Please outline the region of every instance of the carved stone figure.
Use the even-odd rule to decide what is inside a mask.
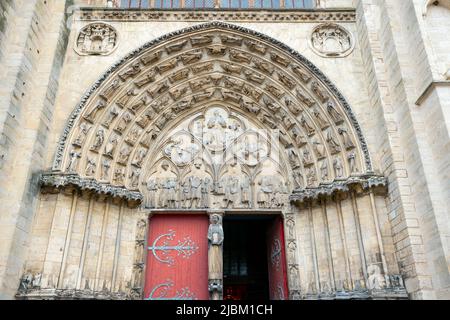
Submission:
[[[32,273],[28,272],[23,275],[21,280],[20,282],[19,291],[27,291],[27,290],[32,288],[33,277]]]
[[[109,170],[111,165],[111,161],[107,159],[103,159],[102,164],[101,176],[101,180],[106,181],[109,179]]]
[[[163,52],[162,50],[158,50],[158,51],[150,53],[145,55],[141,58],[141,62],[145,65],[147,65],[155,62],[159,60],[160,59]]]
[[[267,91],[278,99],[279,99],[284,95],[284,91],[273,85],[268,84],[265,88]]]
[[[327,110],[329,114],[335,123],[338,124],[342,122],[343,122],[343,118],[339,111],[337,109],[333,101],[328,101],[327,104]]]
[[[198,74],[203,72],[212,71],[214,64],[211,62],[207,62],[205,63],[196,65],[192,67],[191,68],[191,69],[194,74]]]
[[[305,137],[302,133],[300,129],[296,126],[294,126],[291,130],[294,140],[298,148],[299,147],[300,147],[306,144],[307,144],[307,142]]]
[[[175,89],[169,91],[169,93],[173,100],[176,101],[178,100],[187,93],[188,89],[188,86],[183,86],[183,87]]]
[[[100,93],[100,96],[106,100],[107,101],[108,101],[113,97],[117,90],[118,89],[120,88],[121,84],[120,80],[116,78],[113,81],[105,90]]]
[[[349,32],[342,27],[336,24],[328,23],[320,25],[314,29],[311,38],[311,44],[313,48],[319,55],[327,57],[341,57],[347,55],[351,50],[353,46],[352,39]]]
[[[115,130],[121,133],[123,133],[127,127],[128,125],[132,120],[132,116],[129,112],[125,112],[118,122],[116,128],[115,126]]]
[[[326,119],[324,117],[320,111],[316,106],[313,110],[313,114],[317,122],[322,129],[325,129],[329,127],[330,125]]]
[[[368,289],[371,290],[380,290],[385,288],[386,286],[386,282],[385,278],[381,273],[379,266],[375,265],[371,265],[367,268],[368,276],[369,274],[368,281]]]
[[[202,182],[201,189],[201,208],[209,208],[210,204],[209,199],[210,187],[211,189],[210,184],[211,182],[209,178],[205,177]]]
[[[209,54],[213,56],[224,56],[226,53],[227,48],[226,46],[218,45],[211,45],[213,46],[209,46],[205,49],[207,49]]]
[[[194,36],[190,37],[190,39],[192,46],[203,45],[209,44],[212,43],[213,39],[213,36],[211,35],[201,35],[199,36]]]
[[[304,184],[304,179],[302,171],[299,169],[297,169],[293,171],[293,178],[297,189],[298,188],[302,188]]]
[[[314,163],[313,159],[309,150],[309,148],[305,147],[305,149],[303,151],[303,163],[305,167],[313,165]]]
[[[244,73],[245,76],[247,80],[260,84],[261,84],[264,82],[266,78],[263,76],[255,72],[249,70],[245,70]]]
[[[285,57],[282,56],[274,52],[271,52],[270,55],[271,60],[285,67],[288,67],[290,63],[290,60]]]
[[[326,160],[324,160],[321,165],[320,169],[321,173],[321,180],[323,181],[327,181],[328,179],[329,172],[328,171],[328,161]]]
[[[140,147],[142,148],[139,148],[135,155],[134,160],[133,158],[132,164],[138,167],[141,167],[142,165],[142,163],[148,152],[148,149],[144,148]]]
[[[193,98],[197,103],[206,100],[211,99],[215,92],[214,88],[209,90],[206,90],[200,93],[193,95]]]
[[[243,38],[231,35],[221,35],[220,37],[221,41],[223,44],[232,45],[241,46],[243,41]]]
[[[169,81],[172,83],[174,83],[183,80],[187,79],[189,76],[190,70],[188,69],[183,69],[174,73],[168,77]]]
[[[251,56],[242,52],[237,50],[231,49],[229,53],[230,59],[230,60],[243,63],[250,63],[251,61]]]
[[[128,103],[132,97],[137,96],[136,90],[133,88],[131,89],[130,89],[117,100],[116,104],[120,107],[125,108]]]
[[[265,105],[268,109],[274,113],[279,112],[277,111],[281,108],[280,105],[277,104],[273,102],[274,101],[268,98],[263,98],[263,101]]]
[[[112,134],[108,142],[105,147],[105,150],[104,155],[108,156],[113,157],[114,152],[119,140],[119,136],[116,134]]]
[[[296,84],[294,80],[290,77],[285,74],[286,73],[281,72],[277,72],[279,81],[286,87],[291,90],[292,90],[295,88]]]
[[[193,50],[195,51],[188,52],[181,55],[180,56],[180,60],[184,63],[182,64],[186,65],[200,61],[203,56],[203,52],[200,50]]]
[[[77,152],[74,150],[73,150],[69,153],[70,159],[69,157],[69,162],[68,166],[66,170],[68,172],[76,172],[77,167],[79,158],[81,158],[81,153]]]
[[[169,121],[175,118],[175,114],[173,112],[169,111],[166,111],[155,123],[155,124],[158,128],[162,130],[164,128],[168,121]]]
[[[178,59],[176,58],[172,58],[174,59],[167,60],[157,66],[157,69],[160,74],[162,74],[166,72],[175,68],[178,64]]]
[[[78,134],[73,142],[73,145],[80,146],[80,148],[83,144],[89,131],[91,128],[92,127],[85,122],[82,122],[79,127]]]
[[[157,204],[156,202],[156,198],[158,190],[158,181],[152,178],[148,180],[146,185],[148,193],[147,194],[147,207],[151,208],[155,208]]]
[[[247,177],[249,176],[244,176],[241,181],[240,184],[241,203],[243,207],[247,208],[251,208],[252,206],[251,193],[250,179]]]
[[[304,114],[302,114],[301,119],[300,121],[302,126],[305,130],[309,136],[311,136],[315,134],[315,130],[314,128],[309,122],[306,118]]]
[[[344,143],[345,148],[348,150],[355,148],[355,146],[349,134],[347,129],[344,127],[340,127],[339,129],[338,127],[338,132],[341,136]]]
[[[342,178],[344,174],[343,169],[344,169],[343,166],[341,158],[337,157],[333,162],[333,166],[335,171],[335,174],[336,178]]]
[[[297,89],[296,91],[296,95],[299,100],[300,101],[306,105],[306,106],[310,107],[314,105],[315,104],[314,100],[313,100],[310,98],[304,93],[300,90]]]
[[[322,102],[327,102],[325,101],[329,100],[329,96],[326,92],[320,85],[318,82],[314,81],[313,81],[311,85],[311,89]]]
[[[295,220],[293,215],[289,214],[290,215],[286,215],[286,222],[288,239],[295,239]]]
[[[315,138],[312,141],[313,147],[314,153],[315,151],[316,156],[319,160],[325,158],[326,154],[326,150],[325,146],[321,143],[321,141]]]
[[[106,55],[112,52],[116,47],[118,38],[116,30],[111,26],[105,23],[100,22],[96,22],[88,25],[83,28],[79,33],[77,38],[76,47],[76,51],[81,55]]]
[[[119,153],[117,162],[123,164],[127,164],[128,160],[132,150],[128,145],[123,145],[123,146]]]
[[[134,168],[131,172],[130,177],[129,175],[130,181],[130,186],[133,188],[137,189],[139,185],[139,180],[141,172],[142,171],[138,168]]]
[[[311,167],[307,169],[307,175],[306,173],[307,182],[307,186],[310,187],[314,187],[315,184],[317,180],[316,172],[314,168],[315,167]]]
[[[258,181],[259,191],[257,194],[257,202],[260,208],[270,208],[272,205],[272,196],[274,192],[273,177],[265,176],[264,176]]]
[[[133,127],[129,132],[125,140],[125,141],[131,145],[134,145],[137,141],[141,134],[142,130],[136,127]]]
[[[165,48],[168,54],[182,50],[187,43],[189,41],[185,40],[184,40],[177,42],[166,46],[166,48]]]
[[[223,273],[223,254],[222,250],[224,238],[224,234],[222,224],[222,216],[218,214],[212,214],[210,217],[210,223],[207,236],[208,240],[208,268],[209,272],[208,277],[210,282],[214,280],[222,281]],[[212,291],[212,299],[216,300],[220,299],[221,291],[218,292],[217,289],[221,290],[221,286],[215,286],[216,290]]]
[[[141,128],[145,128],[154,117],[155,116],[155,112],[151,109],[149,107],[144,113],[144,114],[139,117],[136,122]]]
[[[238,76],[241,72],[243,67],[242,66],[230,63],[223,63],[220,65],[223,70],[227,73],[232,74],[238,74]]]
[[[119,73],[119,77],[124,81],[125,81],[130,78],[134,78],[135,76],[141,72],[141,67],[139,63],[135,63],[122,73]]]
[[[104,142],[105,138],[105,134],[104,129],[100,128],[97,132],[92,146],[91,149],[93,151],[98,152],[102,146]]]
[[[224,199],[225,203],[224,207],[227,208],[233,208],[237,206],[238,198],[240,190],[239,182],[239,178],[235,176],[229,176],[224,180],[225,192]]]
[[[245,41],[245,43],[250,50],[251,51],[256,52],[262,55],[266,55],[265,54],[267,50],[267,47],[259,43],[254,41],[248,40],[249,41]]]
[[[296,169],[296,168],[300,167],[300,161],[297,152],[292,148],[290,149],[288,149],[287,152],[290,164],[292,169]]]
[[[240,104],[241,108],[242,108],[246,110],[251,113],[256,114],[258,114],[259,113],[261,109],[258,104],[255,103],[251,101],[242,100]]]
[[[274,71],[274,67],[269,63],[263,60],[258,59],[254,58],[253,61],[254,64],[256,68],[270,75],[272,75]]]
[[[147,84],[154,82],[156,80],[157,70],[154,68],[152,68],[152,69],[144,74],[144,76],[143,76],[136,81],[133,83],[140,88],[146,85]]]
[[[232,91],[221,90],[221,93],[224,100],[228,100],[233,102],[238,103],[241,101],[242,97],[243,96]]]
[[[125,177],[125,169],[121,167],[119,167],[114,170],[114,175],[113,179],[115,184],[120,185],[124,185]]]
[[[119,114],[119,112],[118,110],[114,105],[109,111],[103,123],[104,126],[108,128],[115,119]]]
[[[348,160],[350,172],[353,173],[357,173],[358,171],[358,169],[356,163],[356,156],[355,152],[351,152],[348,156]]]
[[[160,95],[169,90],[170,86],[169,87],[168,81],[163,81],[157,84],[156,85],[156,86],[151,89],[147,90],[148,94],[153,98],[155,98]]]
[[[313,77],[302,68],[299,65],[295,64],[291,66],[291,68],[294,73],[298,76],[303,83],[308,83],[311,79]]]
[[[96,163],[95,159],[89,157],[88,156],[87,163],[85,171],[86,176],[94,176],[96,171]]]
[[[341,150],[340,146],[334,135],[332,130],[329,130],[327,133],[327,142],[329,146],[331,153],[332,154],[336,154],[340,152]]]

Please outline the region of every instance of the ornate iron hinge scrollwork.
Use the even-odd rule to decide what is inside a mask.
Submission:
[[[188,258],[194,254],[199,248],[188,236],[183,239],[178,241],[177,245],[170,245],[170,241],[174,240],[175,236],[175,230],[169,230],[168,233],[163,234],[157,237],[150,247],[148,247],[148,250],[152,251],[153,256],[160,262],[166,264],[170,266],[174,265],[175,261],[173,257],[169,256],[169,252],[173,251],[177,251],[177,256],[181,256],[183,258]],[[165,240],[161,240],[165,238]],[[159,242],[162,241],[162,243]]]
[[[189,288],[185,287],[181,289],[176,291],[175,295],[172,297],[168,297],[169,290],[174,286],[174,282],[172,280],[168,279],[166,282],[158,285],[153,288],[149,295],[145,300],[197,300],[195,293],[191,292]]]

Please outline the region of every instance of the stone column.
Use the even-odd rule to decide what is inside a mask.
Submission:
[[[209,212],[210,219],[210,223],[207,236],[208,238],[208,287],[210,294],[210,300],[222,300],[223,296],[223,244],[224,236],[222,224],[223,212]]]

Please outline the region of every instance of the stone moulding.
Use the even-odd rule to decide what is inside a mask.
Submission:
[[[345,98],[331,81],[313,64],[299,53],[283,43],[268,36],[250,29],[227,23],[218,21],[214,21],[208,23],[200,24],[169,33],[147,43],[128,54],[108,69],[92,87],[88,91],[82,98],[80,102],[71,114],[65,126],[61,137],[58,144],[53,165],[53,171],[61,170],[62,163],[64,155],[64,150],[72,128],[91,97],[104,82],[120,68],[132,59],[140,55],[143,51],[156,46],[166,41],[192,32],[219,29],[237,31],[245,35],[251,36],[268,43],[289,54],[292,59],[299,62],[319,79],[322,83],[333,95],[343,107],[355,131],[364,156],[365,168],[366,173],[372,173],[372,164],[367,145],[361,128],[350,106]]]
[[[66,187],[73,187],[82,191],[91,191],[97,194],[110,196],[114,198],[118,198],[138,204],[142,202],[143,198],[142,193],[135,191],[131,191],[125,188],[100,183],[93,179],[86,179],[82,178],[77,174],[48,173],[47,173],[42,173],[40,179],[40,183],[41,187],[52,187],[58,189]]]
[[[192,10],[176,10],[140,9],[82,8],[77,13],[77,19],[83,21],[92,21],[96,20],[111,21],[196,21],[200,22],[205,21],[218,20],[240,22],[328,22],[332,21],[341,22],[356,22],[356,11],[353,9],[337,9],[289,10],[243,10],[236,11],[235,9],[227,10],[210,10],[204,9],[196,11]]]
[[[124,293],[114,293],[102,291],[83,290],[67,289],[30,289],[25,291],[20,291],[16,294],[16,298],[20,300],[87,300],[131,300],[134,298]]]
[[[300,190],[295,190],[289,198],[291,202],[296,202],[301,203],[316,200],[323,197],[329,197],[334,195],[338,193],[346,193],[350,192],[352,188],[359,187],[363,190],[369,190],[373,189],[378,188],[386,189],[388,184],[386,178],[381,176],[353,176],[345,180],[337,180],[329,184],[323,184],[316,188],[308,188]]]

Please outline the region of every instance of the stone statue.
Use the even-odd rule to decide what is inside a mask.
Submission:
[[[218,214],[212,214],[210,217],[210,223],[207,236],[209,245],[208,252],[208,260],[209,280],[215,280],[221,282],[223,277],[223,256],[222,248],[224,239],[224,234],[222,224],[222,216]],[[221,293],[220,291],[214,290],[212,293],[212,299],[217,300],[220,298]]]
[[[316,119],[318,124],[319,124],[322,129],[329,127],[329,124],[320,111],[317,107],[313,109],[313,113]]]
[[[95,175],[96,167],[96,163],[95,159],[88,157],[86,168],[85,172],[86,176],[91,176]]]
[[[325,158],[326,154],[326,149],[324,145],[318,140],[317,139],[313,139],[312,143],[313,145],[313,149],[318,159],[322,159]]]
[[[113,155],[118,143],[119,137],[117,134],[112,134],[108,142],[105,147],[105,152],[103,153],[107,156],[113,157]]]
[[[190,176],[188,179],[190,193],[189,195],[190,201],[191,199],[190,206],[192,208],[200,208],[200,207],[202,196],[201,188],[202,184],[202,179],[196,176]]]
[[[137,223],[136,236],[136,240],[145,240],[145,237],[147,225],[147,220],[145,219],[140,219]]]
[[[196,51],[187,52],[181,55],[180,54],[180,59],[183,63],[185,65],[193,63],[198,61],[202,59],[203,54],[201,50],[194,50]]]
[[[79,131],[77,136],[73,143],[74,145],[79,146],[81,147],[83,144],[89,131],[91,127],[87,123],[83,122],[82,122],[79,127]]]
[[[324,160],[320,168],[321,174],[321,180],[323,181],[327,181],[328,179],[328,161],[326,160]]]
[[[105,138],[105,133],[103,129],[101,127],[97,132],[95,137],[94,142],[91,148],[92,151],[98,152],[102,145],[103,145]]]
[[[142,171],[138,168],[134,168],[136,169],[133,169],[130,175],[130,184],[132,188],[138,188],[139,184],[139,180],[141,172]]]
[[[94,122],[97,114],[99,111],[106,107],[106,103],[104,101],[100,100],[95,106],[88,114],[84,116],[85,119],[91,122]]]
[[[204,208],[209,208],[209,202],[210,184],[211,182],[209,178],[204,178],[202,182],[201,191],[201,207]]]
[[[358,169],[356,163],[356,156],[355,152],[351,152],[348,156],[348,161],[349,165],[350,173],[357,173],[358,171]]]
[[[311,123],[309,123],[304,115],[305,114],[303,114],[300,121],[302,126],[305,130],[309,136],[310,136],[314,135],[315,131],[314,127],[309,124]]]
[[[147,186],[148,194],[147,199],[148,199],[147,203],[147,207],[151,208],[155,208],[156,206],[156,197],[158,189],[158,182],[154,179],[149,179],[147,182]]]
[[[307,176],[306,174],[307,180],[307,186],[309,187],[313,187],[316,181],[317,181],[316,172],[314,168],[315,167],[311,167],[307,169]]]
[[[343,171],[343,165],[341,160],[342,159],[338,157],[333,161],[333,165],[335,172],[336,179],[337,178],[342,178],[344,174]]]
[[[338,132],[342,137],[344,144],[345,148],[348,150],[353,149],[355,146],[346,128],[342,127],[338,129]]]
[[[117,168],[116,168],[114,172],[114,182],[118,185],[124,185],[125,175],[124,168],[119,168],[121,167]]]
[[[127,79],[135,77],[135,76],[141,72],[141,67],[139,63],[135,63],[126,70],[118,75],[124,81],[128,80]]]
[[[139,148],[132,162],[133,165],[140,167],[142,166],[142,163],[147,154],[148,150],[145,148]]]
[[[111,165],[111,163],[108,159],[104,159],[102,163],[102,167],[101,180],[105,181],[109,179],[109,169]]]
[[[123,133],[130,122],[131,122],[132,118],[131,114],[127,112],[125,112],[125,113],[119,121],[115,129],[117,131],[121,133]]]
[[[385,277],[381,274],[379,266],[375,265],[370,265],[367,270],[369,275],[368,280],[368,289],[371,290],[380,290],[386,287],[386,282]]]
[[[105,122],[104,120],[103,125],[107,127],[108,128],[117,116],[118,116],[119,112],[115,106],[113,106],[106,117]]]
[[[296,169],[296,168],[300,167],[300,161],[297,153],[294,149],[290,148],[292,149],[288,149],[287,151],[289,162],[291,166],[292,169]]]
[[[122,107],[122,108],[126,106],[129,101],[132,97],[137,96],[137,94],[134,88],[129,90],[118,99],[116,103],[118,106]]]
[[[234,176],[230,176],[226,179],[225,190],[225,194],[224,196],[225,206],[223,207],[227,208],[231,207],[232,208],[236,206],[238,198],[238,194],[240,190],[239,185],[239,181],[238,177]]]
[[[303,162],[304,166],[309,166],[313,164],[314,163],[313,159],[309,150],[309,148],[305,147],[303,151]]]
[[[253,207],[252,206],[251,199],[251,192],[250,181],[248,177],[246,176],[244,176],[241,181],[240,185],[241,199],[241,203],[244,207],[249,208]]]
[[[69,165],[68,166],[66,171],[69,172],[76,172],[77,167],[79,158],[81,158],[81,153],[77,152],[74,150],[72,150],[69,155],[70,155]]]
[[[338,153],[341,151],[339,143],[337,142],[335,137],[333,134],[332,130],[329,130],[327,133],[327,142],[330,148],[331,153],[334,154]]]
[[[260,186],[259,191],[257,195],[257,202],[261,209],[262,208],[270,208],[272,205],[272,194],[274,193],[274,189],[272,181],[272,178],[267,176],[263,176],[260,181],[259,179],[258,185]]]
[[[332,101],[329,101],[327,104],[327,110],[329,114],[335,123],[337,124],[343,121],[342,115],[340,114],[335,105]]]

